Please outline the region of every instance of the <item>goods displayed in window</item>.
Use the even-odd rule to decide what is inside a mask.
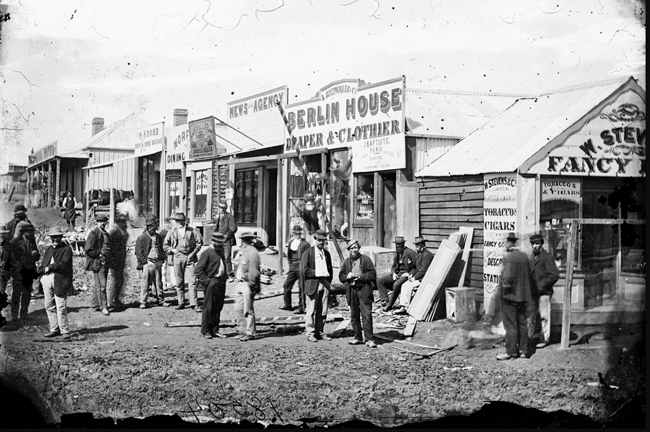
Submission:
[[[195,171],[195,210],[194,217],[198,219],[205,219],[207,216],[207,206],[208,184],[208,177],[207,170]]]
[[[236,222],[239,224],[252,224],[257,223],[257,210],[258,182],[259,170],[240,170],[235,172],[235,200],[234,205]]]
[[[373,174],[357,175],[356,211],[356,220],[370,220],[374,219],[374,187]]]

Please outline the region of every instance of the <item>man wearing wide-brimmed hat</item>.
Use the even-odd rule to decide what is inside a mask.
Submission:
[[[409,275],[415,274],[416,270],[416,262],[417,258],[415,252],[411,249],[405,246],[405,240],[403,236],[396,236],[394,242],[396,251],[391,268],[391,272],[380,275],[377,279],[377,287],[379,295],[379,300],[384,307],[384,311],[391,310],[388,306],[389,300],[387,290],[400,290],[403,283],[407,281]]]
[[[31,298],[33,281],[35,280],[38,274],[36,265],[40,257],[35,241],[34,235],[35,229],[31,223],[22,220],[16,227],[16,232],[18,236],[10,240],[10,246],[12,257],[12,269],[13,285],[11,308],[12,320],[16,321],[19,316],[21,320],[28,318],[28,310]]]
[[[400,305],[405,307],[409,306],[413,291],[415,288],[419,287],[421,281],[425,275],[434,257],[432,253],[426,248],[426,240],[421,236],[416,236],[414,240],[416,255],[416,272],[413,274],[408,276],[408,281],[403,284],[401,288],[401,293],[393,291],[389,305],[393,306],[395,300],[393,297],[393,293],[396,299],[399,294]]]
[[[502,298],[502,314],[503,322],[506,333],[505,337],[506,353],[497,355],[497,360],[508,360],[523,357],[528,358],[531,354],[528,350],[528,334],[526,316],[526,304],[533,299],[531,289],[535,283],[532,268],[526,255],[515,248],[518,238],[511,231],[505,239],[505,253],[502,263],[502,269],[496,295]]]
[[[108,269],[111,264],[111,260],[112,256],[110,248],[110,239],[106,227],[109,218],[104,214],[100,214],[95,217],[97,225],[88,235],[84,248],[87,258],[86,265],[86,269],[93,272],[95,283],[91,299],[91,305],[94,310],[98,311],[107,316],[109,315],[106,290]]]
[[[195,269],[195,274],[198,284],[204,287],[204,299],[201,329],[201,333],[206,339],[210,339],[214,337],[226,337],[219,332],[220,314],[224,303],[226,287],[226,270],[223,244],[228,241],[222,232],[214,232],[211,237],[212,245],[201,253]]]
[[[163,244],[164,250],[167,254],[173,254],[175,277],[175,288],[177,293],[178,303],[176,309],[184,309],[185,305],[184,287],[187,280],[189,292],[189,306],[197,312],[201,312],[201,308],[198,305],[198,298],[195,286],[194,268],[197,261],[197,256],[203,244],[202,238],[199,232],[191,227],[187,226],[187,220],[184,213],[176,213],[173,217],[177,225],[168,232]]]
[[[17,204],[14,209],[14,216],[6,225],[9,232],[9,239],[16,237],[18,235],[16,232],[16,227],[19,222],[23,221],[31,223],[26,214],[27,208],[22,204]]]
[[[226,262],[226,271],[230,282],[234,282],[234,273],[232,267],[232,246],[236,244],[235,235],[238,228],[234,216],[227,211],[227,203],[222,201],[218,205],[218,211],[215,232],[218,232],[224,235],[225,239],[223,243],[224,254]]]
[[[348,342],[351,345],[365,344],[373,349],[377,346],[373,340],[372,308],[373,298],[373,283],[376,278],[376,272],[375,267],[371,259],[367,256],[360,253],[361,246],[357,240],[353,240],[348,246],[349,253],[349,257],[345,259],[341,266],[339,274],[339,280],[346,284],[346,295],[351,315],[351,322],[355,335],[354,339]]]
[[[160,306],[169,306],[164,297],[161,272],[165,254],[163,250],[163,242],[157,231],[158,219],[153,215],[148,215],[146,219],[146,229],[136,240],[135,249],[135,253],[137,260],[137,270],[141,271],[141,277],[140,308],[144,310],[147,306],[147,299],[150,286],[156,304]]]
[[[107,300],[109,311],[115,308],[122,308],[123,306],[119,299],[122,290],[126,257],[126,249],[129,235],[127,231],[127,219],[126,215],[119,213],[115,219],[115,225],[110,229],[109,233],[110,249],[112,253],[112,258],[109,271],[110,281]]]
[[[332,339],[324,333],[324,326],[328,309],[328,300],[331,284],[333,277],[333,271],[330,253],[324,248],[327,240],[327,234],[324,230],[320,229],[314,233],[314,238],[317,244],[303,253],[301,260],[301,265],[304,278],[304,286],[306,298],[306,304],[305,323],[307,339],[311,342],[316,342],[320,340],[330,341]]]
[[[238,295],[235,301],[234,311],[240,322],[239,328],[241,333],[239,339],[241,341],[248,341],[254,339],[256,334],[254,303],[254,297],[260,290],[260,260],[259,253],[254,246],[254,242],[257,236],[255,232],[249,231],[245,231],[240,234],[242,245],[242,249],[239,254],[240,258],[236,273],[236,277],[238,281],[236,291]]]
[[[300,273],[300,265],[302,254],[311,247],[310,245],[302,236],[303,229],[298,225],[292,227],[292,238],[287,243],[287,257],[289,268],[285,282],[283,286],[284,292],[284,304],[280,309],[289,311],[293,310],[291,298],[291,292],[296,281],[298,281],[299,286],[298,305],[298,310],[295,312],[301,314],[305,312],[305,304],[304,283],[302,275]]]
[[[533,264],[534,276],[537,287],[536,293],[528,304],[527,310],[528,330],[528,334],[529,338],[533,338],[538,320],[540,323],[542,333],[536,347],[543,348],[550,342],[551,318],[551,298],[553,294],[553,286],[559,279],[559,272],[554,260],[547,251],[543,248],[544,242],[542,235],[538,234],[533,234],[529,239],[532,249],[532,256],[531,260]]]
[[[61,335],[67,339],[70,335],[67,313],[66,300],[67,296],[73,289],[73,259],[72,248],[62,241],[63,237],[63,232],[60,227],[56,226],[49,229],[47,234],[51,239],[52,245],[47,247],[43,254],[43,275],[41,279],[44,292],[44,304],[48,319],[50,331],[43,337],[53,337]]]

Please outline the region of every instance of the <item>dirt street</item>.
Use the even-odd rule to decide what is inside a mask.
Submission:
[[[524,425],[566,427],[620,425],[632,420],[626,413],[642,410],[640,421],[645,417],[645,340],[643,329],[623,329],[611,338],[594,336],[590,342],[560,351],[558,342],[538,351],[532,358],[497,362],[496,355],[504,350],[501,339],[483,333],[480,323],[461,325],[442,320],[431,323],[418,323],[414,337],[407,341],[401,334],[407,316],[385,314],[377,308],[374,313],[377,348],[349,345],[352,335],[351,328],[330,342],[309,342],[298,326],[259,325],[259,339],[243,343],[234,338],[205,340],[196,326],[166,327],[169,322],[200,321],[200,315],[192,310],[157,307],[138,309],[139,282],[132,250],[129,254],[122,301],[128,308],[105,316],[90,309],[91,276],[83,270],[84,257],[75,257],[74,294],[68,298],[69,321],[74,335],[69,341],[42,338],[48,327],[42,298],[33,299],[27,322],[10,323],[1,330],[0,380],[5,387],[31,399],[49,424],[72,422],[70,414],[91,412],[95,419],[111,417],[105,425],[160,415],[177,415],[183,420],[196,423],[238,421],[280,425],[336,426],[349,421],[363,421],[385,427],[430,421],[448,416],[468,416],[486,406],[498,406],[503,416],[482,418],[480,425],[489,426],[491,420],[504,427]],[[281,309],[282,296],[256,300],[257,317],[297,316]],[[551,413],[562,410],[561,415],[502,423],[516,411],[510,403]],[[331,296],[331,314],[349,315],[344,295]],[[37,216],[38,210],[30,210],[30,215],[40,229],[54,223],[63,225],[63,219]],[[280,288],[284,279],[275,274],[272,285],[263,285],[263,293]],[[232,301],[227,301],[221,319],[234,318]],[[264,254],[262,264],[276,267],[277,255]],[[333,332],[341,321],[327,323],[326,332]],[[224,334],[235,336],[235,327],[223,327]],[[175,303],[175,294],[168,290],[165,297]],[[231,294],[235,284],[228,284],[227,294]],[[433,346],[452,349],[438,352]],[[2,313],[10,316],[8,307]]]

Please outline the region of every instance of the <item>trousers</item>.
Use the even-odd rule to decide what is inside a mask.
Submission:
[[[150,262],[152,261],[146,263],[143,267],[141,275],[142,279],[141,278],[140,304],[146,304],[146,302],[150,286],[152,287],[151,292],[156,302],[161,304],[164,300],[161,269],[162,269],[162,261]]]
[[[204,292],[204,300],[202,316],[201,335],[210,334],[212,335],[219,330],[220,318],[220,314],[223,308],[226,289],[225,279],[211,278]]]
[[[366,295],[365,297],[362,290],[357,290],[350,287],[349,304],[351,316],[351,324],[357,340],[369,341],[373,339],[372,303],[372,298],[368,299]]]
[[[179,304],[184,304],[185,299],[184,290],[185,281],[188,285],[189,295],[189,303],[192,307],[197,305],[197,293],[195,289],[194,263],[189,263],[186,255],[176,254],[174,258],[175,287]]]
[[[107,300],[107,294],[106,290],[108,269],[103,265],[98,272],[93,272],[95,284],[92,293],[91,304],[93,308],[103,309],[108,307]]]
[[[305,319],[306,335],[318,337],[323,334],[325,321],[327,317],[329,290],[319,283],[318,291],[312,295],[306,295],[306,310]]]
[[[541,326],[541,330],[542,334],[540,339],[547,343],[551,342],[550,341],[551,333],[551,302],[552,294],[550,295],[541,295],[539,301],[539,317]]]
[[[283,286],[284,292],[284,304],[285,308],[291,308],[292,306],[291,292],[296,281],[298,282],[299,286],[298,305],[300,310],[305,310],[305,297],[303,281],[300,277],[299,269],[300,263],[291,263],[288,270],[287,277]]]
[[[33,278],[29,277],[20,277],[14,275],[12,285],[13,286],[11,300],[11,311],[12,319],[21,318],[27,318],[30,301],[31,302]]]
[[[117,259],[115,267],[116,268],[110,269],[109,274],[111,281],[107,299],[108,307],[113,307],[119,303],[119,298],[121,294],[123,285],[124,277],[125,259]]]
[[[41,279],[41,283],[43,287],[44,295],[44,304],[49,323],[50,331],[53,332],[59,331],[63,334],[69,333],[66,302],[66,296],[57,296],[54,292],[54,274],[43,275]]]
[[[238,295],[235,300],[234,309],[235,314],[239,322],[239,328],[241,334],[255,335],[256,333],[254,302],[254,295],[247,282],[239,282],[236,291]]]
[[[506,353],[511,356],[518,356],[520,352],[527,354],[528,346],[528,332],[526,316],[526,302],[515,302],[503,299],[502,304],[502,314],[503,322],[506,333],[505,337]]]
[[[224,241],[223,245],[225,260],[225,271],[227,276],[230,277],[234,277],[234,274],[232,266],[232,245],[230,241],[229,240],[225,242]]]
[[[380,300],[390,302],[388,301],[393,301],[389,304],[392,305],[399,296],[401,290],[401,286],[409,279],[406,277],[400,277],[396,280],[394,282],[391,273],[385,273],[377,278],[377,287]],[[392,291],[397,293],[393,298],[393,296],[389,299],[387,291],[389,289],[394,290]]]

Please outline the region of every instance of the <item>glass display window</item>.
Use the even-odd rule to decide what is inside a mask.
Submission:
[[[194,219],[206,219],[207,217],[208,184],[208,171],[206,170],[194,171],[195,179],[195,206]]]
[[[367,174],[359,174],[355,175],[355,222],[372,222],[375,217],[374,194],[374,173],[369,173]]]
[[[257,208],[258,186],[259,169],[249,169],[247,170],[237,170],[235,173],[235,184],[234,211],[235,219],[238,224],[257,224]]]

